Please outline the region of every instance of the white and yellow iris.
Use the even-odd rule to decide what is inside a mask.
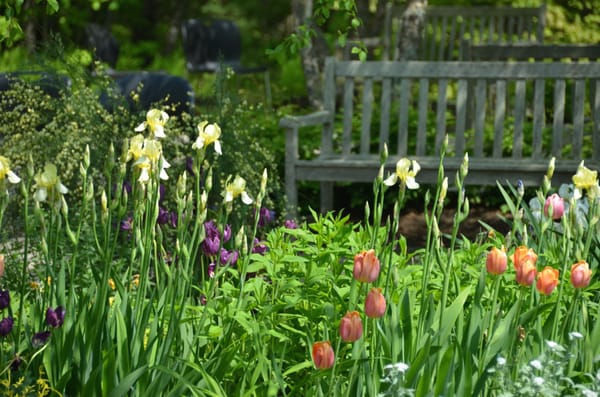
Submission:
[[[226,184],[225,193],[225,202],[231,202],[239,196],[244,204],[248,205],[252,204],[253,201],[246,191],[246,182],[241,176],[236,176],[230,183],[229,180]]]
[[[36,191],[34,194],[34,199],[39,202],[48,201],[55,204],[59,204],[61,201],[61,195],[68,193],[68,189],[61,183],[57,173],[57,167],[51,163],[47,163],[44,168],[44,172],[39,172],[34,178]]]
[[[0,181],[4,181],[6,178],[11,183],[15,184],[20,182],[21,180],[10,168],[10,164],[9,159],[3,156],[0,156]]]
[[[211,144],[214,144],[215,152],[222,155],[221,144],[219,140],[221,133],[221,128],[215,123],[210,125],[207,121],[203,121],[197,125],[198,132],[198,136],[194,143],[193,142],[192,148],[197,150],[202,149],[206,147]]]
[[[133,165],[140,170],[140,174],[137,180],[141,183],[145,183],[149,181],[152,169],[154,169],[160,165],[159,174],[160,179],[167,180],[168,176],[166,169],[170,167],[170,165],[162,155],[162,145],[156,139],[145,139],[140,133],[130,139],[128,152],[127,155],[127,160],[133,159],[134,161]]]
[[[148,128],[155,138],[162,138],[166,137],[164,130],[164,127],[169,118],[168,114],[166,112],[156,109],[152,109],[147,112],[146,117],[146,121],[143,122],[135,128],[135,131],[139,132],[143,131]]]
[[[420,169],[420,165],[414,160],[412,161],[406,158],[402,158],[397,162],[396,167],[396,172],[389,175],[389,177],[384,180],[384,185],[391,186],[397,183],[399,179],[401,184],[403,184],[409,189],[418,189],[420,185],[416,182],[415,178]]]

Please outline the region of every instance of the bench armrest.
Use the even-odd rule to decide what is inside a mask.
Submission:
[[[320,125],[331,121],[333,116],[329,111],[321,110],[323,111],[317,111],[309,114],[298,116],[286,116],[281,119],[278,125],[283,128],[290,128],[297,129],[302,127]]]

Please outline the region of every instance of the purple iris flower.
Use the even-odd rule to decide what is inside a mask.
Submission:
[[[264,227],[270,223],[275,219],[275,211],[271,210],[267,209],[269,208],[262,207],[259,212],[258,226],[260,227]]]
[[[64,323],[65,309],[61,306],[57,306],[56,309],[48,308],[46,314],[46,323],[50,326],[56,328],[60,327]]]
[[[32,338],[32,344],[34,348],[38,348],[44,345],[45,345],[51,334],[50,331],[43,331],[35,334]]]
[[[212,263],[210,263],[207,270],[208,274],[208,275],[210,278],[214,278],[215,276],[215,272],[216,266],[214,262]]]
[[[297,225],[295,221],[290,219],[286,219],[284,223],[285,228],[292,229],[296,229],[297,227]]]
[[[14,322],[12,317],[11,316],[7,317],[6,317],[1,320],[0,321],[0,336],[6,336],[12,331]]]
[[[130,182],[128,181],[124,181],[122,187],[122,192],[126,192],[128,196],[131,196],[132,192],[132,186]]]
[[[132,231],[133,227],[133,218],[130,216],[128,216],[128,217],[120,221],[120,228],[122,231],[126,231],[128,232]]]
[[[202,243],[201,247],[203,251],[206,256],[215,256],[219,251],[221,244],[221,237],[219,231],[215,222],[211,220],[212,221],[205,222],[204,226],[205,228],[205,238]],[[226,225],[223,235],[223,243],[227,242],[231,237],[231,227],[228,225]]]
[[[0,290],[0,310],[4,310],[4,309],[9,307],[10,305],[10,294],[8,290]]]
[[[236,263],[239,255],[237,251],[229,251],[223,248],[221,249],[220,258],[220,263],[223,265],[228,265],[226,264],[235,265]]]
[[[159,213],[157,218],[157,222],[159,225],[163,225],[169,223],[170,221],[170,216],[171,218],[170,212],[162,207],[159,207]]]
[[[224,243],[229,241],[231,237],[232,233],[230,225],[226,225],[223,234],[223,241]]]
[[[261,242],[256,238],[254,240],[254,245],[252,249],[252,253],[264,254],[268,249],[268,248],[265,244]]]

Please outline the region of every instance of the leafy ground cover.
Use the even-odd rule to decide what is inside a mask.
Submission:
[[[105,163],[92,173],[89,149],[80,158],[78,186],[66,186],[61,180],[61,164],[30,165],[15,172],[8,157],[0,156],[1,216],[11,201],[22,201],[23,236],[3,234],[6,244],[0,260],[0,388],[2,395],[134,396],[159,395],[227,396],[486,395],[596,395],[600,389],[598,303],[598,228],[600,188],[596,172],[582,164],[574,171],[572,185],[552,186],[552,161],[542,187],[530,194],[520,186],[498,185],[498,194],[505,201],[505,229],[479,223],[484,232],[471,239],[461,233],[461,226],[469,219],[471,202],[462,184],[468,172],[468,156],[457,175],[446,175],[440,166],[437,186],[419,186],[419,164],[403,158],[394,174],[377,176],[360,220],[339,211],[302,220],[278,218],[267,205],[269,172],[256,172],[259,180],[249,181],[235,170],[221,181],[213,166],[229,151],[227,135],[235,133],[209,120],[193,126],[194,137],[176,152],[190,160],[178,174],[167,142],[173,139],[168,113],[154,109],[132,127],[132,135],[122,142],[123,150],[108,149]],[[424,241],[417,247],[410,247],[402,231],[409,191],[423,199]],[[448,178],[454,178],[459,189],[449,210]],[[67,196],[77,189],[80,201],[68,203]],[[452,223],[441,221],[451,214]]]

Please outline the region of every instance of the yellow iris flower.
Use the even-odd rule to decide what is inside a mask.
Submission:
[[[586,190],[591,197],[597,197],[600,192],[600,187],[598,183],[597,171],[593,171],[584,166],[584,161],[582,161],[579,166],[576,173],[572,178],[573,183],[576,189],[575,193],[576,197],[581,197],[582,191]]]

